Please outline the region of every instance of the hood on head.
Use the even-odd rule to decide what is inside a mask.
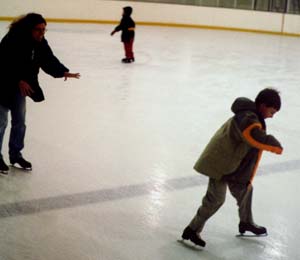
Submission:
[[[128,6],[127,6],[123,8],[124,12],[124,15],[129,16],[132,14],[132,7]]]
[[[243,97],[239,98],[237,98],[233,103],[231,107],[232,112],[235,114],[239,112],[244,111],[246,110],[256,112],[256,107],[255,103],[251,100],[247,98]]]

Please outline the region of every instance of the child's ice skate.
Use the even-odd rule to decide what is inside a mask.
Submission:
[[[249,236],[266,236],[267,234],[267,229],[265,227],[259,226],[253,223],[240,222],[239,225],[239,231],[241,236],[244,236],[244,233],[247,231],[251,232],[255,235],[246,235]]]
[[[32,164],[28,161],[27,161],[22,157],[21,157],[11,160],[10,161],[12,165],[13,166],[17,168],[22,169],[27,171],[31,171],[32,169]]]
[[[2,158],[0,160],[0,173],[6,175],[8,174],[9,168],[6,164]]]
[[[131,63],[130,59],[128,58],[124,58],[120,61],[122,61],[122,63]]]
[[[199,237],[199,235],[188,226],[188,227],[185,228],[182,235],[182,239],[185,240],[189,240],[195,244],[196,245],[203,247],[205,247],[206,243],[206,242]]]
[[[122,63],[130,63],[135,61],[135,59],[133,58],[124,58],[120,61],[122,61]]]

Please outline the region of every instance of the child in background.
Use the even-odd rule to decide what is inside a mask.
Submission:
[[[277,90],[270,88],[266,88],[259,93],[254,102],[247,98],[237,98],[232,105],[231,109],[234,114],[214,135],[200,156],[194,167],[196,171],[209,177],[209,181],[206,195],[203,198],[202,203],[193,219],[183,232],[182,237],[185,240],[189,240],[198,245],[204,247],[206,243],[199,235],[202,231],[206,222],[224,203],[226,194],[227,187],[237,202],[239,209],[239,232],[242,234],[249,231],[257,235],[267,234],[267,228],[256,225],[253,219],[251,206],[252,202],[252,182],[263,150],[278,154],[282,153],[283,148],[276,138],[271,135],[267,135],[265,120],[267,118],[272,118],[274,114],[280,110],[281,104],[281,100]]]
[[[122,43],[123,41],[125,52],[125,58],[121,59],[123,63],[130,63],[135,61],[133,50],[133,45],[135,34],[135,23],[131,17],[132,11],[132,7],[128,6],[123,8],[123,15],[119,25],[111,32],[111,36],[113,36],[116,32],[121,31],[122,31],[121,38]]]

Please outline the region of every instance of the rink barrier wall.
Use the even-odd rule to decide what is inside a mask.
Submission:
[[[21,14],[25,14],[29,12],[35,12],[40,13],[46,18],[48,22],[69,23],[88,23],[111,24],[117,24],[121,17],[122,6],[131,5],[134,10],[133,17],[138,25],[180,27],[207,29],[226,30],[247,32],[262,33],[289,36],[300,36],[300,16],[296,15],[266,12],[208,7],[153,3],[138,2],[120,1],[92,0],[68,0],[37,1],[33,0],[29,1],[15,0],[1,0],[0,7],[0,20],[5,21],[10,21]]]
[[[201,25],[183,24],[169,23],[147,22],[136,22],[137,25],[152,26],[172,27],[187,28],[205,29],[216,30],[238,31],[243,32],[259,33],[264,34],[281,35],[285,36],[289,36],[300,37],[300,34],[294,33],[290,33],[271,31],[248,29],[230,27],[216,26]],[[114,21],[94,20],[72,19],[54,18],[46,18],[47,22],[62,23],[81,23],[102,24],[118,24],[119,21]],[[0,17],[0,21],[12,21],[17,17]]]

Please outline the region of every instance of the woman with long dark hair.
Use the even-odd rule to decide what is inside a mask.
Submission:
[[[80,73],[70,73],[68,68],[65,67],[54,55],[44,36],[46,31],[47,22],[42,15],[34,13],[30,13],[18,18],[10,24],[9,30],[0,43],[0,76],[1,80],[0,85],[0,173],[7,174],[9,169],[3,158],[1,151],[3,142],[4,133],[8,123],[8,111],[11,115],[11,128],[9,140],[9,159],[11,164],[26,170],[32,170],[32,164],[23,158],[21,151],[24,147],[24,140],[26,127],[25,123],[26,107],[26,96],[30,97],[36,102],[40,102],[44,100],[43,92],[39,85],[38,78],[39,69],[56,78],[80,78]]]

